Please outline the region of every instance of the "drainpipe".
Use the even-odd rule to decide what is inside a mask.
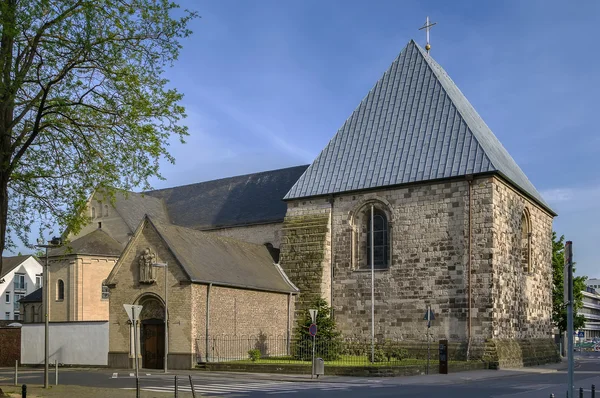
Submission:
[[[334,255],[334,245],[333,222],[333,215],[334,199],[332,194],[329,198],[330,206],[330,223],[329,227],[330,235],[330,303],[331,313],[330,315],[332,319],[334,318],[333,295],[334,287],[333,289],[334,277],[334,265],[333,261]]]
[[[472,189],[473,175],[467,175],[466,177],[468,184],[468,255],[467,268],[468,276],[467,280],[468,310],[468,328],[467,361],[469,359],[472,335],[472,287],[471,273],[472,263]]]
[[[292,293],[288,293],[287,306],[287,313],[288,311],[287,318],[287,355],[290,355],[291,351],[291,307]]]
[[[209,350],[210,346],[209,341],[209,331],[210,309],[210,291],[212,286],[212,282],[207,286],[206,305],[206,310],[205,331],[205,342],[206,358],[206,362],[209,362]]]

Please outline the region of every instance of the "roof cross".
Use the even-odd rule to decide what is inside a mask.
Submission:
[[[418,29],[421,30],[425,29],[426,31],[426,40],[427,40],[425,48],[428,54],[431,47],[429,41],[429,32],[431,27],[437,24],[437,22],[430,23],[429,18],[427,15],[425,25],[422,27]]]

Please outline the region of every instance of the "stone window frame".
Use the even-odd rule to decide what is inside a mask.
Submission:
[[[94,219],[96,218],[96,210],[94,206],[92,206],[91,209],[91,218]]]
[[[519,237],[519,263],[524,274],[533,274],[532,253],[532,231],[531,216],[528,208],[526,206],[521,213],[521,223]]]
[[[64,282],[62,279],[58,279],[57,282],[57,288],[56,301],[63,301],[64,299]]]
[[[104,206],[104,217],[108,217],[109,215],[109,207],[106,203]]]
[[[368,198],[363,200],[351,211],[350,218],[350,222],[352,234],[351,239],[352,271],[370,271],[366,250],[367,245],[366,243],[367,231],[363,229],[365,225],[367,216],[370,216],[370,212],[371,204],[373,204],[375,209],[381,211],[387,217],[388,235],[388,265],[384,268],[375,268],[375,271],[386,271],[390,269],[393,263],[393,232],[394,218],[391,204],[383,198]]]

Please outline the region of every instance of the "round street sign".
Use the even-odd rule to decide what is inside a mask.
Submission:
[[[311,324],[309,328],[309,332],[311,336],[315,336],[317,333],[317,325],[313,323],[314,324]]]

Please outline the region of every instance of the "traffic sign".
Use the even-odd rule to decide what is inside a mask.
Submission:
[[[316,318],[318,311],[319,310],[313,309],[309,309],[309,311],[311,318],[313,324],[316,323]]]
[[[580,338],[584,338],[585,334],[584,335],[584,331],[579,331],[578,336]]]
[[[143,307],[144,306],[137,305],[123,304],[124,308],[127,313],[129,320],[133,322],[135,319],[139,320],[139,314],[140,314]]]
[[[317,325],[313,323],[313,324],[310,325],[309,330],[310,335],[314,337],[317,333]]]

